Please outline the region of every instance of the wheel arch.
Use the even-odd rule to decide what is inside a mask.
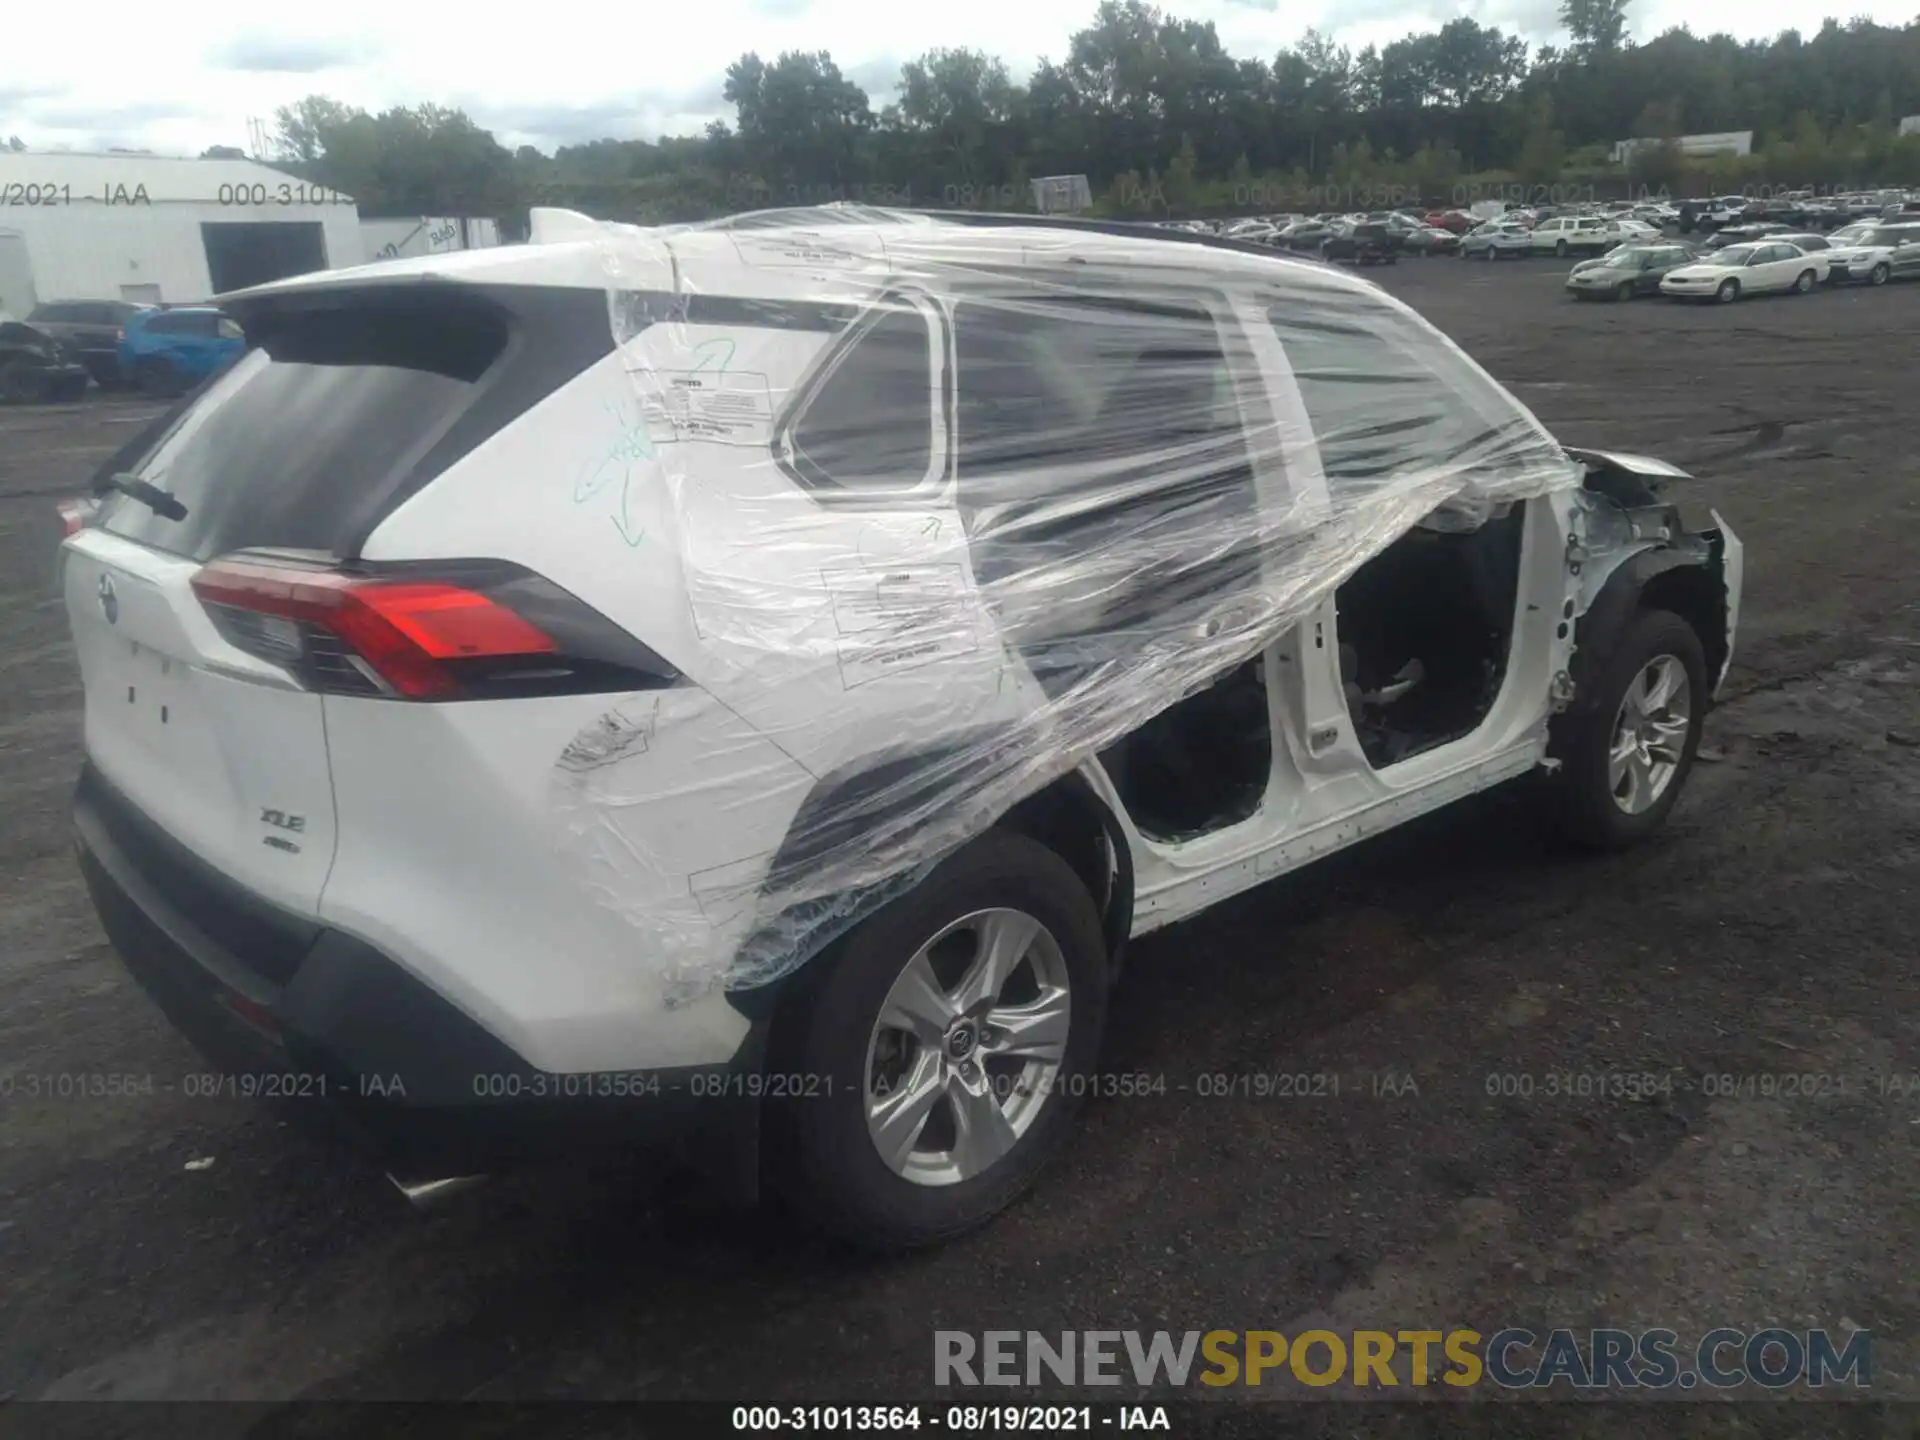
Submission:
[[[936,747],[878,757],[869,756],[820,778],[795,814],[770,867],[765,888],[774,889],[840,845],[855,843],[861,833],[930,802],[929,790],[941,789],[955,771],[972,767],[977,757],[1007,743],[1006,738],[991,731],[949,738]],[[1061,855],[1082,879],[1100,912],[1110,955],[1116,963],[1133,919],[1133,871],[1131,853],[1123,826],[1083,773],[1073,770],[1020,800],[992,822],[1041,842]]]
[[[1559,755],[1572,728],[1592,712],[1597,674],[1635,615],[1647,609],[1669,610],[1684,619],[1699,637],[1710,677],[1719,673],[1727,652],[1727,595],[1710,557],[1681,550],[1657,548],[1640,552],[1622,564],[1608,577],[1597,597],[1575,624],[1575,646],[1568,669],[1574,686],[1574,700],[1550,725],[1549,755]],[[1711,708],[1711,694],[1702,703]]]
[[[1063,775],[1014,805],[994,822],[1053,849],[1086,884],[1100,913],[1111,978],[1116,978],[1133,918],[1134,876],[1131,851],[1121,822],[1081,772]],[[768,872],[767,890],[832,847],[852,837],[861,825],[884,819],[890,807],[910,808],[924,787],[912,784],[913,777],[939,776],[948,764],[961,765],[999,737],[990,733],[950,740],[935,749],[867,759],[820,778],[796,814]],[[816,962],[845,931],[831,936],[772,982],[730,993],[729,1002],[751,1020],[755,1051],[752,1067],[776,1074],[793,1061],[797,1026],[793,1023],[824,971]],[[725,1167],[706,1164],[730,1197],[749,1203],[760,1193],[767,1163],[779,1164],[780,1156],[766,1151],[757,1102],[751,1119],[725,1157]]]
[[[1004,741],[990,732],[949,739],[936,748],[868,758],[820,777],[796,813],[769,868],[763,891],[775,890],[824,856],[893,816],[912,813],[954,768],[969,766],[982,751]],[[1018,801],[992,823],[1041,842],[1060,855],[1084,882],[1100,913],[1111,973],[1116,974],[1133,921],[1134,875],[1131,850],[1123,826],[1083,773],[1074,770]],[[780,976],[766,984],[732,992],[730,1002],[754,1021],[774,1024],[790,1003],[795,980],[807,975],[842,932],[831,933]]]

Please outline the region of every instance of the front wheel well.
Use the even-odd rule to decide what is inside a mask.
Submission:
[[[1726,597],[1715,573],[1707,566],[1689,565],[1672,568],[1652,576],[1641,590],[1639,608],[1671,611],[1687,621],[1699,638],[1706,661],[1706,672],[1710,680],[1719,675],[1727,657],[1726,614]]]

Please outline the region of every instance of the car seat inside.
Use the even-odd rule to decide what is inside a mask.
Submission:
[[[1378,770],[1469,734],[1488,716],[1504,679],[1515,617],[1524,507],[1512,504],[1470,529],[1415,527],[1359,568],[1336,592],[1341,679],[1351,719],[1366,759]]]

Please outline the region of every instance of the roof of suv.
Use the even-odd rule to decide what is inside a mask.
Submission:
[[[1332,272],[1313,259],[1211,233],[1048,216],[903,211],[837,206],[753,212],[699,225],[650,228],[612,224],[594,227],[598,236],[397,259],[290,278],[221,296],[221,303],[340,287],[441,281],[617,289],[624,278],[609,268],[611,254],[630,241],[635,256],[644,255],[649,238],[672,242],[658,259],[664,275],[680,269],[679,285],[702,289],[697,271],[726,272],[729,290],[774,295],[832,293],[831,271],[844,270],[850,283],[924,267],[1106,262],[1187,272],[1205,251],[1209,269],[1271,278],[1280,269]]]

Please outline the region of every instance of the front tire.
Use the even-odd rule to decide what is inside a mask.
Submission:
[[[1673,612],[1647,608],[1632,618],[1598,669],[1591,703],[1571,718],[1556,747],[1562,765],[1553,782],[1553,820],[1563,836],[1585,849],[1618,850],[1640,842],[1661,827],[1675,804],[1694,763],[1710,694],[1702,643],[1691,625]]]
[[[1740,286],[1738,280],[1728,279],[1719,286],[1715,294],[1716,302],[1723,304],[1728,304],[1740,299]]]
[[[28,404],[45,400],[49,385],[46,377],[25,363],[0,365],[0,403]]]
[[[985,1223],[1022,1194],[1069,1135],[1098,1058],[1110,978],[1099,913],[1081,880],[1058,854],[1026,836],[994,829],[947,858],[914,890],[883,908],[800,971],[775,1037],[779,1067],[826,1089],[769,1105],[769,1177],[814,1225],[862,1248],[892,1252],[940,1243]]]
[[[1869,274],[1869,283],[1874,286],[1881,286],[1887,284],[1891,276],[1890,266],[1885,262],[1880,262],[1873,267]]]
[[[1803,271],[1797,278],[1794,287],[1794,293],[1803,295],[1811,293],[1817,283],[1817,276],[1813,270]]]
[[[1622,302],[1630,301],[1635,298],[1635,287],[1632,281],[1621,282],[1615,291],[1615,300]]]

